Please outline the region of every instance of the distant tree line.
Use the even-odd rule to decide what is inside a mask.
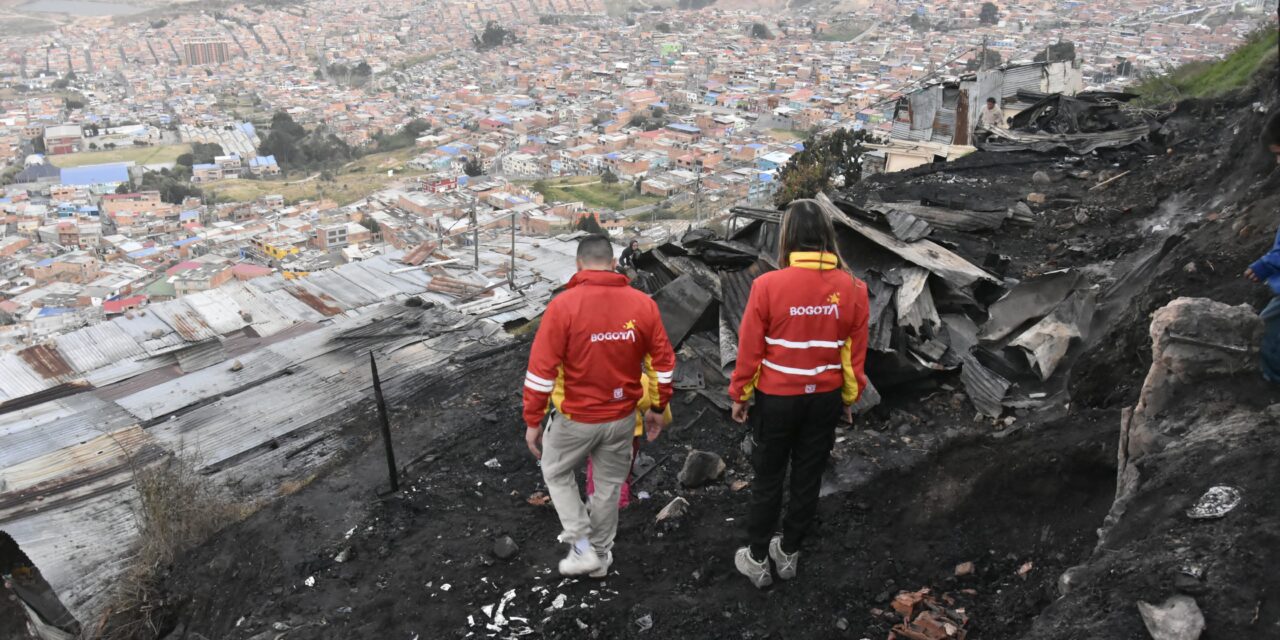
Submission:
[[[473,35],[473,44],[477,50],[483,51],[506,45],[514,44],[518,41],[514,32],[503,27],[495,21],[490,20],[481,35]]]
[[[326,66],[329,79],[333,82],[353,87],[361,87],[368,83],[374,73],[368,62],[363,61],[351,67],[341,63],[333,63]],[[317,79],[324,78],[324,72],[318,67],[315,74]]]
[[[420,118],[416,118],[394,133],[388,134],[381,131],[375,134],[373,138],[375,151],[382,152],[403,149],[414,146],[418,138],[431,129],[430,123]]]
[[[224,155],[220,145],[214,144],[194,143],[193,152],[180,155],[172,169],[164,168],[157,172],[145,172],[137,182],[131,181],[117,187],[117,193],[128,193],[134,191],[158,191],[163,202],[181,204],[187,197],[204,198],[205,196],[201,189],[190,182],[193,164],[209,163],[218,155]],[[200,157],[197,161],[197,150]]]
[[[298,170],[309,171],[344,163],[356,156],[349,144],[321,126],[310,132],[295,122],[287,112],[279,111],[273,115],[269,133],[259,148],[259,155],[273,155],[283,170]]]

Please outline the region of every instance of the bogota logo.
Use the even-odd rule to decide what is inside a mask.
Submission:
[[[631,320],[624,323],[621,331],[596,333],[591,335],[591,342],[601,342],[622,341],[635,342],[635,321]]]
[[[838,307],[839,293],[833,293],[827,299],[829,303],[825,305],[803,306],[794,306],[790,307],[790,315],[794,317],[797,316],[832,316],[839,317],[839,311]]]

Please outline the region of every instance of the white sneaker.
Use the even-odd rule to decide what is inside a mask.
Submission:
[[[778,535],[771,539],[768,551],[770,557],[773,561],[778,574],[779,578],[783,580],[790,580],[796,576],[799,551],[789,554],[784,553],[781,546],[782,536]]]
[[[594,550],[588,545],[584,551],[579,551],[576,546],[571,546],[568,555],[560,561],[558,566],[560,574],[564,576],[580,576],[595,572],[601,568],[601,560]]]
[[[613,555],[611,551],[606,551],[602,557],[598,552],[596,556],[600,557],[600,568],[588,574],[588,577],[596,579],[601,579],[606,578],[613,562]]]
[[[772,584],[772,577],[768,560],[758,561],[751,558],[749,547],[738,548],[735,558],[735,565],[739,572],[748,578],[753,585],[761,589]]]

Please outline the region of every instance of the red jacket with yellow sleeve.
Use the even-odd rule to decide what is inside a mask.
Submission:
[[[734,402],[747,402],[756,388],[768,394],[789,396],[842,390],[842,399],[847,406],[855,403],[867,385],[864,368],[868,336],[869,304],[866,284],[838,268],[835,254],[814,252],[796,252],[791,254],[789,267],[762,275],[754,281],[739,330],[739,350],[737,363],[731,379],[730,394]]]
[[[626,276],[609,271],[588,270],[578,272],[569,282],[565,291],[551,301],[544,314],[532,347],[523,393],[525,423],[530,428],[539,427],[550,403],[570,420],[588,423],[610,422],[632,415],[645,393],[642,376],[648,376],[655,393],[647,400],[654,411],[664,412],[671,398],[675,356],[656,305],[651,298],[631,287]]]

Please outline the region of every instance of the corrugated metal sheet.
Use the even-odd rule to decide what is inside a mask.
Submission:
[[[1004,70],[1003,83],[1001,87],[1003,102],[1015,100],[1019,90],[1037,92],[1041,90],[1044,73],[1043,66],[1039,64],[1008,68]]]
[[[5,490],[0,496],[0,519],[13,515],[24,506],[22,502],[40,498],[46,500],[70,493],[102,477],[103,472],[127,471],[130,458],[152,442],[152,438],[137,424],[112,432],[99,432],[81,442],[0,469],[0,486]],[[38,490],[39,496],[33,495]]]
[[[247,285],[260,291],[267,292],[279,290],[283,289],[290,285],[293,281],[286,279],[281,275],[276,273],[269,276],[256,278],[246,282]]]
[[[0,355],[0,402],[5,402],[42,391],[56,385],[56,381],[47,379],[33,371],[30,366],[24,359],[13,353]]]
[[[56,337],[55,341],[61,354],[76,371],[83,373],[123,360],[145,355],[146,351],[115,321],[91,325],[67,334]]]
[[[384,296],[368,290],[340,275],[335,271],[331,270],[314,273],[309,276],[298,281],[299,286],[318,294],[325,294],[340,302],[343,309],[350,309],[374,304],[383,300]]]
[[[81,502],[62,508],[31,511],[17,518],[0,520],[0,527],[20,544],[23,550],[41,570],[44,577],[54,588],[66,606],[81,619],[88,619],[88,614],[101,610],[113,593],[107,586],[116,582],[124,567],[134,560],[130,554],[123,552],[128,541],[135,540],[137,533],[137,518],[132,506],[137,494],[129,487],[118,490],[87,498]]]
[[[218,335],[212,328],[207,325],[199,313],[186,304],[185,299],[179,299],[148,306],[149,311],[168,325],[186,342],[200,342],[214,338]]]
[[[224,335],[240,330],[249,323],[241,315],[241,310],[237,302],[230,294],[228,290],[219,288],[186,296],[181,299],[203,320],[204,325],[217,335]]]
[[[0,437],[5,445],[0,448],[0,478],[3,478],[4,468],[86,441],[103,433],[119,430],[135,422],[131,416],[113,403],[105,402],[89,394],[79,394],[70,397],[56,400],[6,414],[0,429]]]
[[[381,299],[389,299],[399,295],[415,294],[425,290],[425,285],[418,285],[409,280],[402,279],[395,275],[386,274],[365,268],[361,262],[342,266],[336,270],[339,275]]]
[[[764,260],[760,259],[750,267],[739,271],[722,273],[720,279],[722,294],[721,303],[723,316],[728,327],[736,334],[741,323],[751,288],[752,284],[757,277],[774,269]]]
[[[282,309],[271,301],[267,294],[238,283],[220,289],[231,299],[240,311],[241,320],[245,320],[256,335],[263,337],[270,336],[285,330],[304,320],[290,315],[295,308]],[[312,310],[304,305],[297,305],[297,307],[313,314]],[[296,303],[296,299],[289,296],[285,296],[291,301]]]
[[[312,289],[298,285],[290,285],[285,291],[296,299],[324,317],[331,317],[343,313],[342,303],[326,293],[313,291]]]
[[[48,344],[39,344],[17,351],[18,356],[25,361],[32,370],[38,375],[49,380],[66,381],[74,377],[74,371],[57,350],[56,345]]]
[[[177,351],[173,354],[177,359],[179,367],[183,373],[191,373],[228,360],[228,355],[221,340],[215,339],[192,345],[185,349]]]
[[[112,321],[116,325],[133,338],[138,345],[149,355],[157,355],[171,351],[184,345],[185,341],[178,333],[157,314],[150,311],[160,305],[154,305],[131,315],[127,314]]]
[[[895,121],[892,126],[891,137],[895,139],[913,141],[922,141],[931,140],[933,133],[932,127],[912,130],[909,122]]]

